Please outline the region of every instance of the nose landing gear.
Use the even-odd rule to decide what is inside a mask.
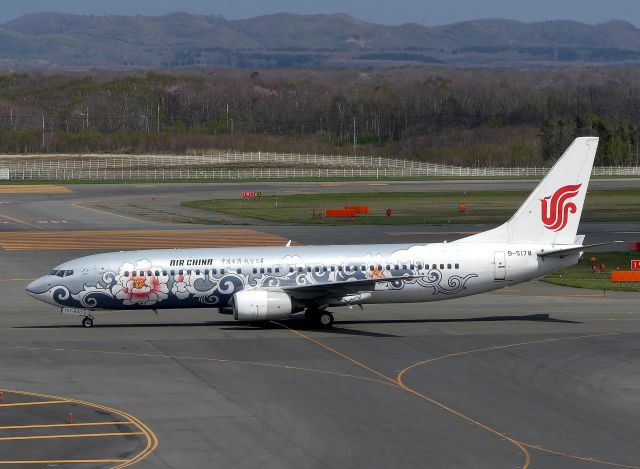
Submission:
[[[310,308],[305,311],[305,319],[310,326],[324,328],[331,328],[334,322],[334,317],[332,313],[323,309],[312,309]]]
[[[83,318],[82,323],[82,327],[87,328],[93,327],[94,323],[94,321],[93,317],[89,316],[87,316]]]

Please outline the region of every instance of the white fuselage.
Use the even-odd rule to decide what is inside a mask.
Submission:
[[[471,295],[497,289],[539,277],[579,261],[579,252],[561,257],[542,258],[536,253],[553,247],[533,244],[471,243],[452,242],[421,245],[390,245],[308,246],[223,249],[172,249],[120,252],[86,256],[60,265],[50,274],[32,283],[28,288],[30,295],[54,305],[91,309],[151,309],[190,307],[212,307],[225,308],[234,294],[243,289],[285,290],[299,304],[313,303],[321,307],[355,304],[427,302]],[[358,292],[331,291],[330,284],[385,278]],[[326,286],[327,292],[320,294],[315,290],[293,288],[313,285]],[[411,280],[398,280],[409,275]]]

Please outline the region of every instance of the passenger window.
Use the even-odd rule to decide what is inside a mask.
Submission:
[[[323,272],[327,272],[327,267],[325,266],[323,266]]]
[[[187,271],[187,275],[191,275],[192,271],[190,269],[188,270]]]
[[[338,271],[341,272],[343,271],[343,266],[338,266]]]
[[[154,276],[160,276],[160,273],[157,269],[154,274],[156,275]]]
[[[336,269],[335,266],[330,266],[330,270],[331,272],[335,272]]]
[[[455,265],[455,269],[459,269],[459,265],[457,262]]]
[[[391,270],[391,266],[387,264],[386,266],[386,270],[388,271]]]
[[[394,270],[399,270],[399,265],[394,265]]]
[[[252,270],[253,274],[257,274],[258,270],[257,272],[257,268],[253,268]]]
[[[410,267],[411,270],[415,269],[415,265],[413,264],[411,264]]]
[[[223,275],[225,274],[225,269],[220,269],[220,274]]]
[[[298,272],[302,273],[304,271],[303,267],[298,267]]]
[[[171,270],[170,273],[171,276],[175,276],[175,271],[173,270]]]
[[[440,269],[444,269],[444,264],[440,264]]]
[[[264,268],[260,268],[260,273],[263,274],[265,273],[265,269]]]
[[[217,269],[212,269],[212,274],[215,275],[217,274]]]
[[[275,269],[275,273],[279,273],[280,272],[280,268],[276,267]]]
[[[184,275],[184,271],[183,270],[179,270],[178,273],[180,275]]]
[[[289,273],[293,273],[294,271],[294,267],[290,267],[289,269]]]
[[[267,273],[271,274],[272,272],[272,268],[267,268]]]
[[[435,264],[433,264],[432,267],[432,269],[437,269],[437,265]]]
[[[402,267],[403,270],[407,270],[407,265],[405,264],[403,264]]]
[[[362,265],[361,268],[361,269],[363,272],[367,270],[367,269],[366,265]]]
[[[447,269],[451,269],[452,267],[452,265],[451,264],[447,264]]]
[[[196,269],[195,272],[196,275],[200,275],[200,270],[198,269]]]
[[[310,272],[312,271],[311,267],[307,267],[307,272],[311,273]]]
[[[129,277],[129,272],[127,271],[125,271],[123,275],[126,277]]]

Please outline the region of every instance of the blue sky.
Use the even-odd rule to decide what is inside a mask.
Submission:
[[[527,21],[538,21],[556,19],[570,19],[594,24],[619,18],[640,26],[640,0],[420,0],[234,0],[111,0],[105,1],[85,0],[3,0],[0,12],[0,23],[30,12],[55,11],[82,14],[107,15],[111,14],[126,15],[157,15],[177,11],[211,15],[222,15],[229,19],[244,18],[280,12],[288,12],[301,14],[346,12],[364,20],[386,24],[400,24],[408,22],[416,22],[431,26],[478,18],[506,18]]]

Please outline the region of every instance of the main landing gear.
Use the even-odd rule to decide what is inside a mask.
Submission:
[[[83,318],[82,323],[82,327],[87,328],[93,327],[94,323],[94,321],[93,317],[89,316],[87,316]]]
[[[305,319],[310,326],[324,328],[331,328],[334,322],[334,317],[332,313],[323,309],[307,309],[305,312]]]

